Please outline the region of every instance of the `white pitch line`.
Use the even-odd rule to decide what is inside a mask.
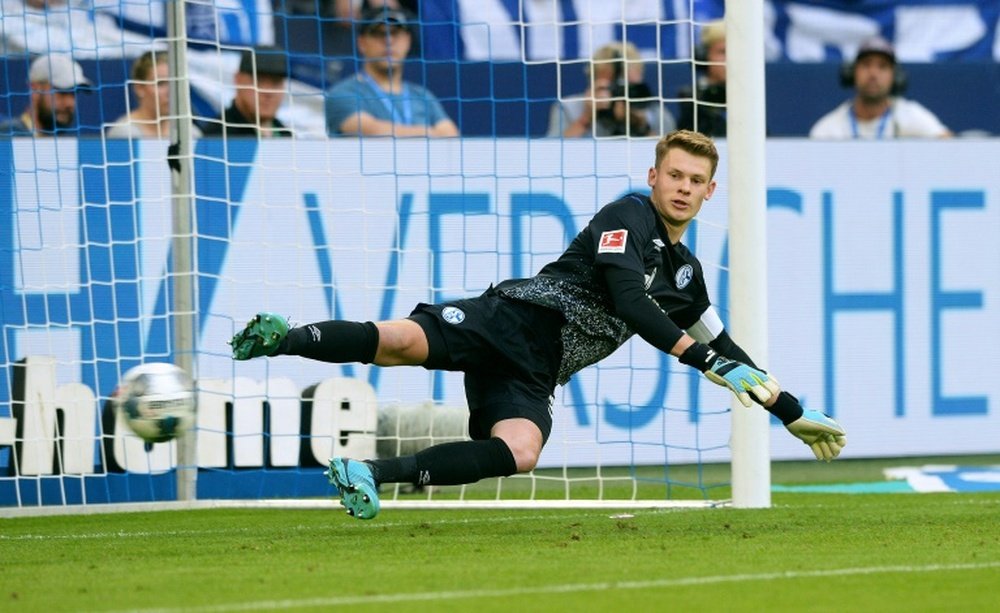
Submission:
[[[558,513],[543,515],[521,515],[448,518],[415,522],[411,521],[380,521],[369,523],[363,523],[347,518],[341,511],[331,523],[318,523],[314,525],[283,526],[278,532],[295,532],[299,533],[318,532],[328,535],[331,531],[340,529],[354,532],[389,527],[410,527],[418,524],[439,525],[468,525],[472,524],[540,520],[565,520],[584,519],[604,516],[604,512],[597,510],[592,512]],[[33,533],[14,535],[0,534],[0,542],[9,541],[81,540],[168,537],[214,536],[232,534],[260,534],[260,527],[232,527],[230,528],[157,531],[120,531],[70,534],[43,534]],[[680,509],[649,509],[646,513],[661,513],[676,512]]]
[[[220,613],[235,611],[273,610],[306,607],[328,607],[344,605],[364,605],[491,598],[542,594],[554,594],[616,590],[634,590],[780,580],[880,574],[978,570],[1000,568],[1000,561],[978,563],[881,566],[802,571],[791,571],[688,577],[652,580],[590,583],[577,583],[505,589],[401,593],[397,594],[345,596],[288,600],[269,600],[198,607],[144,609],[132,610],[132,613],[177,613],[181,612]]]

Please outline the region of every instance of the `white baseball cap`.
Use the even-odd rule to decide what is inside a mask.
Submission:
[[[91,87],[91,83],[86,77],[80,64],[73,60],[71,56],[64,54],[50,54],[37,57],[30,65],[29,74],[30,83],[47,82],[56,90],[68,90],[78,87]]]

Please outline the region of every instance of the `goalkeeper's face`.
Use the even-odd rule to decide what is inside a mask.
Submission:
[[[665,224],[672,239],[679,240],[682,233],[699,212],[704,201],[710,198],[717,184],[712,178],[712,162],[709,158],[692,154],[680,148],[670,148],[664,156],[659,166],[650,168],[648,176],[648,185],[652,188],[651,199],[659,215]]]

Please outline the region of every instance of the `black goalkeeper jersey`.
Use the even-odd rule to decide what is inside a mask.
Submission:
[[[635,333],[642,333],[648,327],[676,326],[682,330],[694,325],[710,305],[701,264],[683,244],[671,244],[651,201],[647,196],[633,193],[603,207],[574,239],[559,259],[546,265],[537,275],[529,279],[505,281],[496,288],[508,297],[552,308],[562,312],[567,322],[562,329],[563,355],[558,376],[558,384],[565,384],[573,374],[611,354]],[[617,267],[644,276],[645,295],[641,300],[652,298],[660,308],[631,328],[616,313],[615,303],[605,279],[603,267]]]

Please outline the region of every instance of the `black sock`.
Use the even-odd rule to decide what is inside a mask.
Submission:
[[[372,468],[373,477],[377,484],[386,483],[415,483],[417,479],[416,457],[412,455],[404,456],[364,461]]]
[[[409,482],[419,485],[456,485],[473,483],[485,478],[511,475],[517,472],[515,460],[507,444],[498,437],[487,440],[453,442],[436,445],[423,450],[412,456],[367,461],[373,468],[375,480],[379,483]]]
[[[787,425],[799,418],[803,415],[803,408],[796,397],[789,393],[782,391],[779,395],[777,401],[769,407],[764,408],[782,421],[783,425]]]
[[[331,320],[311,324],[291,329],[279,345],[276,355],[297,355],[324,362],[343,363],[355,362],[370,363],[374,360],[378,347],[379,333],[375,324],[371,322],[359,322]]]

